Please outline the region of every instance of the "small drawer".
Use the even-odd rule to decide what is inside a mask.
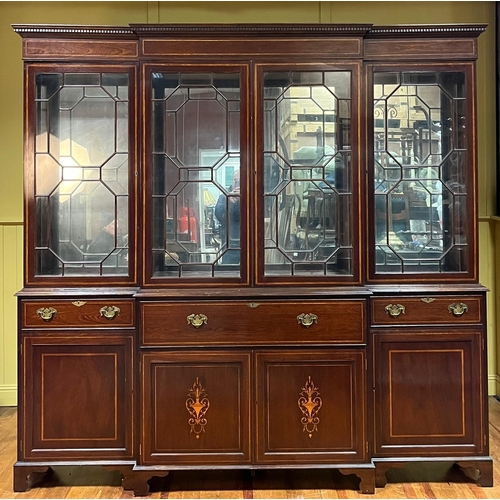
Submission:
[[[110,299],[108,300],[48,300],[38,301],[22,300],[22,328],[49,328],[72,327],[84,328],[89,327],[134,327],[134,300],[118,300]]]
[[[159,345],[211,345],[300,344],[306,343],[323,344],[334,344],[338,343],[361,344],[365,342],[365,300],[337,300],[335,301],[270,301],[250,302],[234,301],[216,302],[212,301],[200,302],[143,302],[140,307],[142,344],[146,346]]]
[[[371,298],[372,324],[377,325],[400,324],[404,325],[413,324],[446,324],[453,323],[474,324],[481,323],[481,296],[437,296],[401,297]]]

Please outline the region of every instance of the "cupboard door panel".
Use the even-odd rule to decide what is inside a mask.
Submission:
[[[257,457],[260,462],[283,463],[359,462],[365,460],[365,394],[364,385],[365,359],[363,351],[346,350],[336,351],[298,352],[290,351],[256,353],[258,406],[257,415]]]
[[[147,464],[170,463],[241,463],[250,461],[249,428],[249,375],[250,353],[197,352],[185,353],[163,353],[147,353],[143,355],[143,419],[142,423],[143,441],[142,463]]]
[[[23,454],[26,459],[40,458],[81,459],[96,457],[103,458],[124,458],[132,456],[132,337],[107,337],[103,339],[95,337],[75,338],[61,337],[26,337],[23,342],[24,352],[22,360],[25,376],[22,409]]]
[[[484,397],[482,376],[481,331],[456,332],[445,334],[436,332],[428,333],[401,334],[379,333],[374,334],[375,397],[375,452],[380,455],[447,455],[474,454],[483,452],[484,416]]]

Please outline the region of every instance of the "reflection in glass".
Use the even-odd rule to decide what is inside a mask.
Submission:
[[[352,244],[350,231],[352,196],[350,165],[351,161],[351,73],[343,71],[312,72],[269,72],[264,74],[264,172],[263,176],[264,218],[264,241],[265,275],[322,276],[345,274],[352,274]]]
[[[374,161],[376,266],[379,273],[435,272],[466,272],[467,252],[467,186],[466,179],[468,158],[467,143],[467,104],[465,92],[465,74],[457,72],[387,73],[378,72],[374,76],[374,124],[375,138]]]
[[[153,211],[152,234],[153,277],[189,278],[239,277],[241,254],[240,229],[240,83],[238,74],[215,74],[152,73],[152,207]]]
[[[128,75],[105,73],[36,74],[36,96],[35,100],[36,120],[35,161],[36,232],[36,275],[97,276],[105,274],[128,275]]]

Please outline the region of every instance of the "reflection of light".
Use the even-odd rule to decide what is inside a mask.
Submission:
[[[216,201],[214,197],[208,188],[204,188],[203,196],[204,198],[204,205],[207,206],[212,206],[216,204]]]
[[[62,178],[64,181],[77,180],[82,180],[82,168],[78,166],[78,165],[74,159],[70,157],[60,157],[59,160],[60,165],[63,167],[62,172]]]
[[[62,195],[71,195],[77,187],[79,183],[82,179],[82,168],[78,166],[77,162],[73,158],[65,156],[59,157],[59,163],[62,167],[62,181],[59,187],[59,193]]]
[[[60,153],[64,153],[58,159],[59,164],[62,166],[62,181],[59,188],[60,195],[75,195],[80,182],[83,178],[83,170],[79,165],[88,165],[90,162],[88,152],[86,148],[76,142],[69,139],[66,139],[60,142]]]

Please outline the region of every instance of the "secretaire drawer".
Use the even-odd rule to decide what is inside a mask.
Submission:
[[[337,300],[335,301],[290,301],[248,302],[236,301],[214,302],[145,302],[140,305],[142,345],[236,344],[240,345],[284,343],[365,343],[365,300]]]
[[[106,300],[100,300],[52,300],[22,301],[22,327],[27,328],[90,327],[129,327],[134,326],[134,300],[116,300],[112,299]]]
[[[481,296],[472,296],[400,297],[371,298],[372,324],[437,324],[454,323],[473,324],[481,322]]]

